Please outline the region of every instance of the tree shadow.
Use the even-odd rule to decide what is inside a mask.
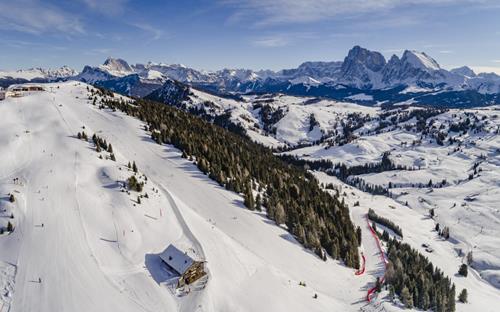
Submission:
[[[298,246],[303,247],[295,238],[291,233],[285,233],[278,235],[285,240]]]

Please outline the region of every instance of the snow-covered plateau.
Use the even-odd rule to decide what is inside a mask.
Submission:
[[[383,291],[367,303],[367,292],[384,273],[384,262],[366,219],[369,208],[402,226],[405,236],[401,239],[425,255],[451,279],[459,291],[466,287],[469,293],[468,304],[456,302],[456,311],[497,311],[500,300],[500,190],[500,128],[499,107],[493,106],[484,109],[427,111],[421,108],[401,107],[390,111],[348,103],[280,95],[266,96],[248,95],[239,100],[223,98],[194,89],[182,103],[216,115],[229,112],[229,119],[243,128],[252,140],[310,161],[323,159],[350,167],[378,162],[384,152],[389,152],[391,161],[408,169],[357,175],[366,184],[388,189],[387,195],[373,195],[324,172],[313,172],[321,183],[333,185],[348,204],[352,220],[363,231],[360,250],[366,259],[364,274],[356,275],[354,270],[333,259],[323,260],[305,248],[283,227],[268,219],[264,213],[245,209],[242,195],[228,191],[199,171],[194,162],[181,157],[181,151],[169,145],[155,145],[143,122],[118,111],[93,105],[88,93],[95,88],[80,81],[43,84],[45,91],[26,93],[0,101],[0,114],[3,118],[0,128],[0,227],[12,226],[13,230],[0,233],[0,312],[13,311],[186,311],[401,311],[402,306],[387,299]],[[169,282],[173,274],[158,257],[171,243],[205,262],[207,277],[203,284],[176,290]],[[111,143],[116,162],[104,151],[98,153],[90,140],[78,139],[77,134],[83,131],[90,137],[95,134]],[[125,189],[125,182],[133,173],[128,164],[136,162],[138,170],[137,177],[145,185],[141,193]],[[474,254],[468,277],[459,276],[456,271],[470,250]],[[434,229],[437,222],[450,229],[450,240],[442,239]],[[111,64],[124,73],[130,70],[125,64]],[[133,101],[115,93],[114,98]],[[429,217],[430,208],[435,210],[434,218]]]

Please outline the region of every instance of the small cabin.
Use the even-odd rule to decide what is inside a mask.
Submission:
[[[42,86],[33,84],[26,84],[22,85],[11,85],[8,89],[10,96],[14,97],[18,97],[22,96],[26,93],[31,92],[38,92],[45,91],[45,90]]]
[[[182,251],[173,245],[169,245],[165,251],[159,255],[160,257],[165,264],[176,272],[180,277],[177,283],[177,288],[183,287],[183,286],[191,284],[206,275],[204,264],[205,262],[200,260],[196,260],[185,252]]]

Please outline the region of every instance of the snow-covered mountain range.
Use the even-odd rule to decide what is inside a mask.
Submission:
[[[23,79],[27,80],[42,79],[54,79],[72,77],[78,74],[77,71],[67,66],[62,67],[57,69],[52,69],[32,68],[24,70],[8,71],[0,70],[0,79]]]
[[[500,102],[500,76],[493,73],[485,73],[477,74],[466,66],[450,70],[443,69],[434,59],[425,53],[407,50],[400,57],[394,55],[387,61],[381,53],[354,46],[343,61],[323,62],[304,62],[296,68],[277,71],[265,70],[256,71],[248,69],[224,69],[216,71],[201,71],[178,64],[149,63],[130,65],[124,59],[108,58],[101,66],[85,66],[79,74],[66,67],[56,70],[45,71],[40,69],[12,72],[0,72],[0,82],[2,78],[50,80],[59,79],[72,79],[103,86],[126,95],[145,96],[159,87],[169,79],[175,80],[201,89],[219,93],[282,93],[299,96],[316,96],[373,104],[409,102],[419,104],[452,106],[463,107],[491,105]]]
[[[190,84],[211,86],[220,90],[236,92],[257,91],[265,86],[280,83],[317,85],[321,84],[334,85],[341,85],[366,90],[373,90],[406,86],[425,86],[429,88],[438,87],[455,91],[468,90],[474,90],[484,93],[500,93],[500,76],[493,74],[482,74],[476,75],[468,66],[449,71],[442,68],[433,58],[422,52],[406,50],[401,57],[394,55],[387,61],[381,53],[355,46],[349,52],[343,62],[306,62],[293,69],[286,69],[279,71],[256,71],[244,69],[225,69],[213,72],[200,71],[180,65],[172,65],[151,63],[131,65],[120,59],[107,59],[103,65],[94,68],[86,67],[82,73],[81,78],[91,82],[103,80],[101,72],[117,77],[121,77],[137,73],[143,80],[158,81],[167,78]],[[90,74],[95,71],[95,77]]]

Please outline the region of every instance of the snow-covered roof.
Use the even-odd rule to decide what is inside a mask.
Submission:
[[[10,91],[23,88],[35,87],[42,88],[43,90],[43,86],[39,84],[30,83],[27,83],[23,84],[15,84],[11,85],[6,89]]]
[[[160,258],[181,275],[185,273],[188,268],[193,264],[194,260],[187,253],[183,252],[173,245],[169,245],[165,251],[160,255]]]

